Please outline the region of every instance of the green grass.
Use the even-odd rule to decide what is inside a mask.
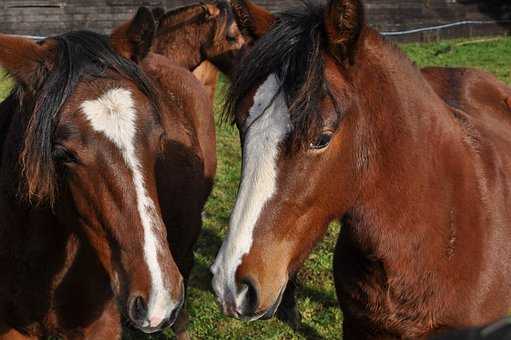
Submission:
[[[12,86],[12,82],[8,77],[3,70],[0,69],[0,100],[3,100],[8,94]]]
[[[294,331],[286,325],[277,320],[246,323],[226,318],[220,313],[211,290],[209,268],[212,263],[226,231],[230,211],[233,207],[235,195],[238,185],[240,169],[240,151],[237,131],[234,128],[218,123],[218,152],[219,164],[216,185],[206,208],[205,228],[197,246],[196,255],[197,259],[189,293],[188,304],[191,317],[190,331],[193,337],[199,339],[299,339],[314,338],[337,339],[342,337],[341,331],[342,315],[337,305],[331,272],[332,254],[339,228],[337,224],[332,225],[325,239],[315,250],[300,272],[299,308],[303,318],[303,327],[298,331]],[[511,83],[511,37],[486,42],[470,43],[459,41],[452,41],[433,44],[412,44],[403,46],[406,52],[421,66],[431,65],[448,66],[467,66],[481,68],[493,73],[504,81]],[[0,82],[0,98],[6,95],[10,82]],[[220,111],[222,92],[221,87],[218,92],[217,111]]]
[[[511,83],[511,38],[494,38],[469,41],[456,40],[437,43],[423,44],[409,44],[404,46],[404,50],[421,66],[459,66],[480,68],[489,71],[507,83]]]

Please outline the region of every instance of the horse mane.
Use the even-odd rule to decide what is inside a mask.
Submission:
[[[73,92],[78,83],[85,77],[103,77],[108,70],[113,71],[135,83],[141,92],[150,98],[152,103],[156,103],[156,95],[150,82],[136,64],[122,57],[113,50],[107,36],[87,31],[78,31],[51,38],[56,44],[53,66],[52,70],[46,73],[41,86],[34,95],[33,104],[33,110],[29,109],[25,113],[27,122],[24,134],[24,141],[21,146],[20,163],[23,182],[20,189],[22,196],[27,198],[29,202],[37,204],[47,203],[51,206],[55,203],[57,192],[57,170],[53,157],[54,137],[61,109]],[[18,90],[18,102],[23,105],[23,94]]]
[[[304,146],[322,127],[323,123],[319,108],[322,99],[326,96],[331,96],[325,77],[325,64],[322,51],[328,49],[328,44],[324,21],[326,5],[315,1],[305,1],[296,8],[277,14],[277,20],[271,31],[261,37],[243,58],[234,74],[226,100],[224,117],[233,122],[240,103],[255,84],[261,84],[270,74],[275,74],[281,83],[280,93],[284,94],[288,106],[292,124],[291,139],[294,146]]]

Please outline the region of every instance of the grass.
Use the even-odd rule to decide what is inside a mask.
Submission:
[[[459,66],[480,68],[488,71],[494,74],[502,80],[511,85],[511,38],[501,38],[497,39],[492,39],[469,41],[458,40],[427,44],[409,44],[404,46],[404,50],[421,66]]]
[[[0,69],[0,100],[3,100],[8,94],[12,86],[12,82],[8,77],[4,71]]]
[[[203,339],[338,339],[342,337],[341,330],[342,314],[337,305],[331,272],[332,254],[339,228],[337,224],[332,224],[324,241],[320,244],[309,258],[300,272],[299,308],[303,318],[303,327],[297,332],[278,320],[262,321],[246,323],[226,318],[220,313],[211,290],[209,269],[219,248],[226,231],[230,211],[233,206],[239,179],[240,167],[240,151],[237,131],[229,126],[218,124],[218,150],[219,164],[216,185],[207,206],[204,230],[196,251],[196,266],[192,277],[188,303],[191,319],[190,330],[193,338]],[[410,44],[402,47],[419,66],[431,65],[446,66],[465,66],[481,68],[493,73],[507,83],[511,83],[511,38],[503,38],[495,40],[482,42],[452,41],[431,44]],[[10,86],[9,81],[0,82],[0,98],[5,96]],[[217,106],[217,111],[221,110],[220,105],[223,89],[219,88]]]

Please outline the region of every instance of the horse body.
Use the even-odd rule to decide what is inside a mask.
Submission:
[[[0,36],[4,54],[0,53],[0,61],[16,78],[19,88],[2,105],[2,113],[11,116],[1,125],[5,133],[2,142],[0,210],[5,217],[0,224],[0,267],[5,274],[0,280],[0,338],[11,339],[52,336],[68,338],[121,338],[121,319],[125,319],[138,329],[150,333],[172,324],[180,336],[186,335],[182,326],[187,314],[181,313],[185,288],[193,260],[191,247],[197,238],[202,208],[211,189],[216,163],[215,153],[210,151],[215,145],[211,105],[203,88],[189,72],[184,73],[148,53],[148,46],[135,45],[153,40],[154,20],[147,9],[141,8],[132,21],[116,30],[111,38],[114,49],[108,45],[108,38],[88,32],[77,32],[49,39],[38,45],[27,40]],[[84,48],[86,57],[95,60],[97,52],[102,62],[90,63],[88,59],[61,59],[81,71],[80,76],[53,117],[54,129],[49,140],[55,172],[56,188],[53,204],[36,204],[25,197],[25,178],[18,165],[27,122],[32,112],[32,79],[38,80],[37,66],[32,66],[30,56],[19,65],[7,56],[14,51],[23,56],[59,51],[62,43],[71,46],[70,50]],[[138,66],[118,56],[137,61]],[[64,75],[76,76],[72,71]]]
[[[477,69],[465,68],[428,67],[421,70],[422,74],[429,82],[436,92],[445,102],[451,106],[462,110],[471,115],[485,115],[508,116],[508,113],[511,108],[506,102],[511,96],[511,92],[508,86],[499,80],[493,75]]]
[[[402,55],[372,32],[359,53],[360,65],[371,65],[352,77],[360,82],[354,87],[365,89],[373,113],[363,126],[350,126],[357,131],[370,129],[364,133],[375,138],[365,142],[369,145],[382,144],[389,153],[379,154],[378,150],[366,149],[359,154],[376,155],[367,160],[359,202],[346,215],[336,251],[334,268],[338,297],[345,315],[346,338],[418,337],[427,334],[436,328],[486,324],[499,318],[509,310],[511,302],[509,279],[511,275],[510,254],[505,244],[511,239],[511,218],[507,202],[510,184],[511,155],[501,151],[511,147],[511,114],[501,115],[498,121],[493,115],[468,114],[445,104]],[[381,87],[390,89],[379,107],[371,97]],[[367,81],[376,75],[382,83]],[[390,126],[379,122],[401,122]]]
[[[331,0],[326,7],[310,6],[281,15],[277,24],[267,31],[249,52],[234,79],[228,103],[243,140],[243,167],[242,180],[228,235],[213,266],[213,286],[226,314],[251,320],[272,316],[280,303],[283,287],[325,232],[330,220],[341,218],[343,225],[334,256],[334,277],[339,301],[344,314],[344,339],[379,339],[424,338],[439,330],[487,324],[505,315],[511,309],[511,211],[510,207],[511,171],[511,111],[505,104],[511,90],[490,80],[490,87],[469,94],[451,94],[422,73],[401,51],[363,23],[362,3],[352,0]],[[476,83],[465,82],[465,89],[476,89]],[[470,97],[480,96],[480,101],[471,102]]]

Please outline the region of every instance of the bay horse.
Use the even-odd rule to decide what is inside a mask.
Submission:
[[[437,94],[449,105],[464,111],[470,111],[476,114],[494,114],[498,117],[501,113],[503,105],[511,109],[511,97],[506,97],[508,90],[508,86],[493,75],[487,72],[477,69],[458,67],[426,67],[421,70],[422,74],[428,81]]]
[[[0,65],[8,71],[16,83],[16,88],[0,106],[2,117],[0,175],[0,270],[0,339],[18,339],[48,337],[104,339],[121,337],[121,318],[144,333],[151,333],[180,321],[186,282],[179,270],[189,267],[189,238],[196,238],[195,221],[183,223],[175,233],[177,223],[196,218],[196,207],[211,187],[202,153],[211,141],[209,124],[199,115],[211,109],[208,98],[195,78],[148,52],[156,26],[151,12],[142,7],[132,21],[120,27],[109,37],[86,31],[72,32],[36,43],[23,38],[0,35]],[[174,195],[181,195],[181,201],[172,212]]]
[[[228,75],[232,72],[233,66],[237,63],[239,52],[246,44],[247,40],[238,28],[236,20],[230,4],[226,1],[217,0],[201,2],[173,9],[158,17],[159,22],[152,49],[153,52],[163,55],[170,59],[175,63],[193,72],[194,74],[208,90],[211,100],[213,101],[220,71]],[[160,9],[156,10],[161,13]]]
[[[343,334],[345,339],[381,339],[424,338],[441,330],[485,325],[504,316],[511,308],[511,153],[511,110],[506,103],[511,96],[511,89],[503,86],[497,99],[484,102],[491,112],[479,111],[477,106],[464,105],[463,110],[442,99],[421,72],[397,47],[365,24],[363,3],[358,0],[332,0],[319,4],[305,3],[303,7],[274,16],[261,10],[246,13],[261,34],[255,44],[242,59],[228,96],[226,111],[240,130],[243,152],[242,179],[228,234],[213,266],[213,287],[226,315],[247,320],[272,317],[281,301],[286,284],[324,234],[330,222],[339,218],[343,224],[334,255],[334,277],[338,299],[344,315]]]

